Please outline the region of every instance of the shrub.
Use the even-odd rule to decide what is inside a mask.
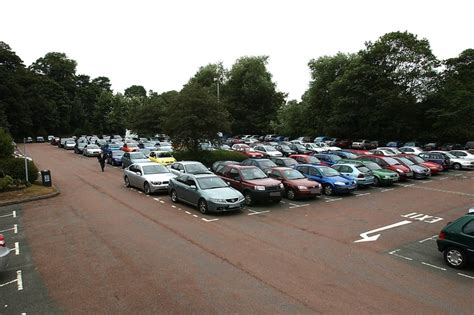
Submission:
[[[7,175],[1,178],[0,179],[0,191],[2,191],[9,187],[9,186],[13,185],[14,181],[10,176]]]
[[[8,175],[18,184],[26,184],[25,179],[25,164],[24,159],[18,158],[5,158],[0,160],[0,174]],[[38,169],[32,161],[28,161],[28,180],[31,184],[35,182],[38,178]]]
[[[214,162],[218,161],[229,160],[233,161],[240,162],[246,159],[248,157],[243,154],[239,152],[222,150],[210,151],[199,150],[195,151],[179,151],[173,152],[173,156],[179,161],[188,160],[194,161],[198,161],[204,164],[205,166],[210,167]]]
[[[10,134],[5,131],[4,129],[0,128],[0,158],[6,158],[11,157],[14,151],[14,148],[12,144],[13,139],[11,138]]]

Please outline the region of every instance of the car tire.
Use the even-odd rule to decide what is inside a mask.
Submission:
[[[323,189],[324,193],[324,194],[329,196],[334,194],[334,193],[333,189],[331,185],[325,185]]]
[[[245,193],[244,191],[245,205],[248,206],[249,206],[253,204],[254,203],[252,194],[250,193],[252,192],[247,191]]]
[[[171,201],[174,203],[178,203],[179,201],[176,191],[173,189],[172,191],[171,189],[170,195]]]
[[[380,179],[376,177],[374,179],[374,186],[378,187],[381,186]]]
[[[454,163],[452,167],[454,170],[461,170],[462,168],[461,164],[457,163]]]
[[[290,200],[294,200],[296,196],[295,191],[293,189],[289,188],[287,191],[287,195],[286,193],[288,199]]]
[[[125,186],[127,187],[131,187],[129,179],[126,175],[124,178]]]
[[[203,214],[208,214],[208,212],[209,212],[207,203],[204,199],[200,199],[198,203],[198,207],[200,212]]]
[[[463,250],[456,247],[447,247],[443,252],[443,256],[446,263],[451,267],[456,269],[460,269],[464,267],[467,263],[467,258],[466,254]]]
[[[145,194],[150,195],[151,193],[150,184],[147,182],[145,182],[143,187],[144,191]]]

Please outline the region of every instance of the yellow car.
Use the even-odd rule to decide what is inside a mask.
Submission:
[[[158,151],[151,151],[149,155],[149,159],[153,162],[155,162],[167,166],[165,165],[170,165],[176,162],[176,160],[172,155],[170,152]]]

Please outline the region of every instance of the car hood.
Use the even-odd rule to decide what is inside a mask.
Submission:
[[[411,165],[410,168],[412,171],[419,172],[424,172],[428,169],[429,171],[429,168],[423,166],[417,165]]]
[[[236,190],[230,187],[223,187],[221,188],[209,189],[205,190],[201,190],[203,196],[205,196],[209,198],[224,199],[228,199],[243,198],[242,194]]]
[[[135,159],[131,158],[131,161],[134,163],[148,163],[151,161],[148,159]]]
[[[407,173],[411,171],[408,167],[401,165],[393,165],[389,166],[390,168],[391,169],[396,170],[400,170],[404,172],[405,173]]]
[[[249,180],[245,180],[245,182],[255,185],[262,186],[275,186],[280,184],[280,181],[270,178],[265,178],[263,179],[257,179]]]
[[[338,181],[346,183],[351,183],[355,180],[351,179],[349,179],[345,177],[341,176],[332,176],[330,177],[321,177],[322,181],[327,182],[334,183]]]
[[[424,162],[419,164],[421,165],[431,169],[435,168],[436,169],[442,169],[442,166],[440,164],[432,162]]]
[[[300,186],[310,187],[314,187],[319,185],[316,181],[303,178],[305,179],[297,179],[291,180],[287,180],[285,181],[291,184],[291,185]]]
[[[171,173],[163,173],[161,174],[157,174],[143,175],[143,176],[146,180],[153,181],[168,181],[172,178],[176,177],[177,176]]]
[[[394,174],[396,174],[398,177],[398,173],[390,170],[384,169],[380,170],[372,170],[373,174],[377,174],[383,176],[390,176]]]

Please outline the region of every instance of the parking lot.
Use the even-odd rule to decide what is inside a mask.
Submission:
[[[9,247],[15,249],[18,241],[19,255],[12,252],[9,269],[0,276],[0,295],[9,312],[24,313],[56,309],[72,312],[193,312],[220,313],[227,312],[256,313],[365,312],[388,313],[472,313],[471,293],[474,282],[474,270],[472,266],[462,270],[451,269],[444,264],[441,253],[437,252],[435,237],[444,225],[465,213],[474,203],[474,171],[450,171],[426,180],[412,180],[387,187],[361,189],[348,196],[323,196],[315,200],[282,201],[278,204],[253,206],[234,213],[203,215],[196,209],[180,203],[174,205],[166,194],[148,195],[124,186],[121,169],[108,166],[103,174],[96,159],[83,157],[47,144],[30,145],[29,152],[41,169],[51,169],[53,182],[62,190],[59,197],[14,208],[2,208],[0,215],[0,230],[4,230]],[[33,303],[21,303],[28,292],[34,293]]]

